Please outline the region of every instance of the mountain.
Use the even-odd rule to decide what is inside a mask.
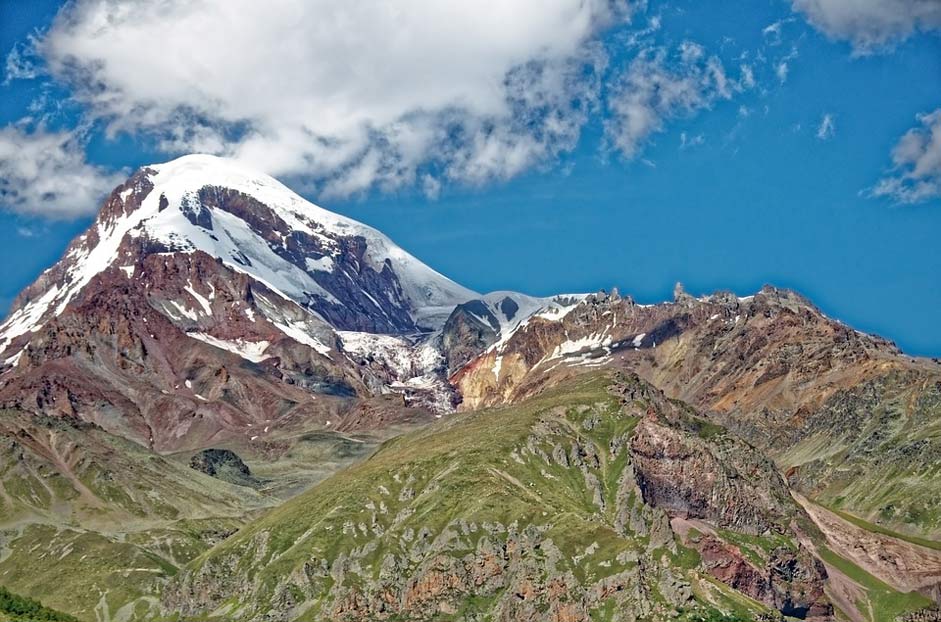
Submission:
[[[858,332],[822,314],[811,302],[793,292],[767,286],[753,296],[743,297],[720,293],[695,299],[678,288],[674,302],[643,306],[615,293],[589,296],[562,317],[533,316],[500,341],[489,346],[451,378],[468,407],[482,407],[520,400],[592,367],[614,367],[633,371],[669,394],[709,413],[711,419],[767,452],[800,488],[841,508],[904,531],[941,537],[941,480],[931,467],[941,456],[941,440],[935,435],[936,418],[941,412],[941,364],[936,360],[908,358],[890,341]]]
[[[941,363],[907,356],[888,340],[852,330],[794,292],[769,286],[749,297],[720,292],[695,298],[677,286],[673,300],[646,306],[617,291],[537,297],[513,292],[475,293],[436,273],[372,228],[314,206],[273,179],[211,156],[189,156],[140,169],[111,193],[91,227],[18,298],[0,334],[0,584],[84,620],[666,620],[925,620],[941,619],[930,603],[941,602]]]
[[[111,194],[94,224],[68,248],[63,258],[20,295],[8,320],[0,328],[0,358],[8,367],[0,378],[0,402],[6,407],[78,417],[162,451],[197,447],[290,418],[342,421],[343,409],[326,398],[366,395],[368,381],[343,354],[336,330],[408,335],[437,328],[455,305],[476,295],[428,268],[373,229],[313,206],[274,180],[211,156],[187,156],[166,164],[143,168]],[[347,344],[356,336],[347,332]]]

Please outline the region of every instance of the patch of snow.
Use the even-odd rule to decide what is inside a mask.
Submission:
[[[303,329],[303,324],[299,322],[282,322],[273,320],[273,324],[286,335],[298,342],[306,345],[312,348],[324,356],[328,356],[331,349]]]
[[[495,376],[495,380],[499,380],[499,376],[502,366],[503,355],[498,355],[495,360],[492,370]]]
[[[14,312],[0,328],[0,352],[6,349],[9,344],[17,337],[27,332],[36,332],[40,326],[39,322],[60,294],[59,285],[54,285],[39,298],[31,302]]]
[[[638,348],[642,345],[642,340],[643,342],[644,337],[646,337],[646,333],[641,333],[634,337],[633,341],[632,342],[633,347]]]
[[[548,358],[549,360],[596,349],[609,347],[612,342],[611,337],[607,335],[605,330],[601,335],[593,334],[577,339],[564,341],[555,348],[553,352]]]
[[[200,305],[208,316],[212,316],[212,311],[210,302],[193,288],[191,281],[188,281],[186,286],[184,288]]]
[[[379,360],[391,370],[399,379],[404,380],[420,372],[420,365],[416,365],[414,346],[406,339],[402,337],[353,331],[338,331],[343,350],[364,357],[370,356]]]
[[[335,264],[331,256],[325,256],[319,259],[306,258],[305,263],[309,271],[314,270],[328,272],[332,272]]]
[[[193,321],[198,321],[198,315],[195,310],[191,310],[184,306],[178,302],[173,300],[169,300],[168,303],[171,305],[183,316]],[[181,318],[170,313],[171,317],[174,319],[181,319]]]
[[[412,343],[408,338],[351,331],[338,331],[343,352],[361,359],[388,378],[388,389],[395,391],[422,391],[430,400],[436,409],[442,411],[452,411],[451,398],[452,391],[445,375],[445,363],[443,355],[435,346],[435,339],[427,339],[418,343]]]
[[[224,340],[204,333],[194,332],[188,332],[188,336],[204,342],[216,347],[233,353],[249,361],[258,363],[263,361],[270,357],[263,355],[270,344],[268,341],[253,342],[240,339],[234,340]],[[190,384],[187,380],[187,385],[189,388]]]
[[[22,356],[25,351],[25,347],[12,356],[8,358],[4,361],[4,366],[10,366],[12,367],[16,365]]]
[[[128,278],[132,278],[135,273],[135,265],[130,265],[126,266],[119,267],[125,274]]]

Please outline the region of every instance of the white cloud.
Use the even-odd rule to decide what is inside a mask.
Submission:
[[[941,30],[941,3],[937,0],[793,0],[793,8],[804,14],[812,25],[834,39],[850,41],[856,54],[868,54],[905,39],[918,30],[926,31]]]
[[[683,150],[693,147],[699,146],[705,144],[705,137],[702,133],[690,136],[685,132],[681,132],[680,137],[680,149]]]
[[[836,127],[835,126],[835,119],[833,113],[825,113],[822,117],[816,132],[816,138],[819,140],[826,141],[831,139],[835,134]]]
[[[53,76],[68,83],[92,119],[102,120],[110,131],[152,135],[166,152],[211,152],[230,156],[275,175],[296,176],[316,183],[324,194],[348,195],[372,188],[417,184],[433,190],[427,176],[473,183],[507,178],[573,147],[600,88],[598,75],[607,60],[595,43],[601,30],[629,15],[627,0],[413,1],[378,3],[343,0],[199,0],[77,0],[65,7],[36,46]]]
[[[108,172],[86,162],[83,146],[73,133],[48,131],[41,128],[28,130],[20,126],[8,126],[0,129],[0,207],[18,213],[44,216],[50,218],[69,218],[94,213],[101,198],[122,181],[123,175]]]
[[[941,198],[941,108],[929,113],[918,115],[919,126],[911,129],[903,135],[892,151],[893,172],[882,179],[868,193],[874,196],[890,198],[899,204],[913,204]]]
[[[763,29],[762,32],[769,45],[776,46],[782,44],[782,21],[776,21]]]
[[[8,54],[5,61],[5,75],[4,84],[8,84],[11,80],[30,79],[36,78],[40,74],[40,70],[37,64],[37,60],[33,52],[34,39],[28,39],[28,46],[21,43],[15,44]]]
[[[700,110],[710,108],[716,101],[732,99],[733,95],[749,88],[755,83],[750,70],[742,69],[742,76],[737,80],[730,78],[718,57],[707,55],[705,49],[695,43],[687,42],[679,46],[676,54],[670,55],[665,48],[649,48],[641,52],[614,84],[608,100],[610,115],[605,124],[605,132],[609,144],[627,158],[635,158],[653,134],[663,131],[665,122],[672,118],[690,115]]]

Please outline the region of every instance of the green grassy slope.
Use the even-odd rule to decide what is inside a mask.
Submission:
[[[271,512],[195,560],[174,582],[163,600],[173,619],[189,619],[275,616],[284,620],[433,619],[437,620],[492,619],[505,615],[515,619],[571,619],[620,620],[634,614],[650,619],[753,619],[767,608],[728,589],[701,572],[699,554],[676,543],[662,512],[644,505],[633,483],[628,446],[645,404],[624,408],[609,390],[610,377],[593,373],[518,406],[452,416],[422,430],[388,441],[369,459],[342,472]]]

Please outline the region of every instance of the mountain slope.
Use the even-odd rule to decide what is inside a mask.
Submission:
[[[673,302],[642,306],[617,295],[598,294],[587,297],[557,320],[536,316],[451,376],[467,408],[518,401],[597,366],[633,370],[669,395],[696,405],[716,421],[767,452],[804,492],[846,510],[904,531],[935,537],[941,535],[941,478],[935,470],[941,437],[936,423],[941,413],[941,365],[936,361],[907,357],[885,339],[860,333],[825,316],[801,295],[767,286],[754,296],[740,298],[727,293],[695,298],[679,290]]]
[[[519,620],[619,620],[698,619],[716,609],[752,616],[777,610],[802,618],[829,619],[832,609],[824,594],[825,572],[801,543],[814,533],[812,523],[790,496],[775,468],[752,449],[696,417],[688,407],[671,402],[637,378],[612,379],[593,374],[516,407],[462,415],[385,444],[370,460],[334,477],[255,522],[195,561],[164,595],[164,610],[188,616],[248,620],[496,619]],[[742,556],[732,536],[767,547],[751,557]],[[739,569],[733,575],[725,571],[732,563]],[[663,454],[659,444],[674,450]]]

